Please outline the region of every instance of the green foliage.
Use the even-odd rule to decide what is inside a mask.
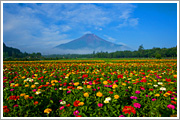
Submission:
[[[161,54],[157,53],[159,54],[156,54],[156,59],[161,59]]]

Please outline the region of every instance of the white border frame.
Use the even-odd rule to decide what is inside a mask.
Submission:
[[[179,119],[179,77],[180,79],[179,74],[179,1],[1,1],[1,119]],[[79,118],[75,117],[3,117],[3,82],[3,3],[177,3],[177,86],[177,94],[178,92],[177,99],[177,117],[77,117]]]

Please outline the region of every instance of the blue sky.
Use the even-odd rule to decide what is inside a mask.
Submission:
[[[175,47],[177,44],[177,3],[127,3],[105,3],[89,3],[91,4],[83,3],[85,4],[69,3],[65,4],[61,3],[45,3],[41,4],[29,3],[20,3],[22,4],[14,3],[3,3],[3,40],[6,45],[20,49],[23,52],[40,52],[43,54],[48,54],[56,52],[50,49],[62,43],[66,43],[77,38],[78,38],[87,33],[93,33],[102,38],[108,41],[118,44],[123,44],[135,50],[137,50],[142,43],[145,49],[150,49],[154,47],[166,48]]]

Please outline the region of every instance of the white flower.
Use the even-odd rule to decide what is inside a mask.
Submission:
[[[62,104],[62,105],[67,103],[65,102],[67,101],[61,101],[60,104]]]
[[[36,84],[40,84],[37,82],[33,83]]]
[[[110,101],[111,99],[111,97],[108,97],[104,100]]]
[[[165,91],[166,91],[166,88],[165,87],[161,87],[160,90]]]
[[[60,87],[59,90],[62,90],[62,87]]]
[[[160,85],[164,84],[162,82],[158,82],[159,86]]]
[[[35,93],[37,95],[41,93],[42,92],[38,91]]]
[[[158,87],[158,85],[154,85],[154,87]]]
[[[109,103],[109,101],[108,100],[104,100],[104,103]]]

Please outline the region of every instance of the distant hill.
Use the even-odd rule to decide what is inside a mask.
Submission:
[[[19,49],[11,47],[6,46],[4,42],[3,45],[3,53],[7,55],[5,56],[16,56],[22,54],[23,54]]]
[[[94,51],[98,52],[96,51],[102,52],[100,51],[107,52],[105,51],[110,52],[121,51],[128,50],[132,50],[132,49],[124,45],[121,45],[115,44],[111,42],[105,40],[101,38],[94,34],[86,34],[81,37],[77,39],[76,39],[64,44],[61,44],[55,47],[56,48],[60,49],[64,51],[68,51],[69,49],[70,53],[69,51],[70,55],[72,53],[80,54],[84,53],[82,54],[92,53]],[[80,51],[82,53],[74,52],[76,51]]]

